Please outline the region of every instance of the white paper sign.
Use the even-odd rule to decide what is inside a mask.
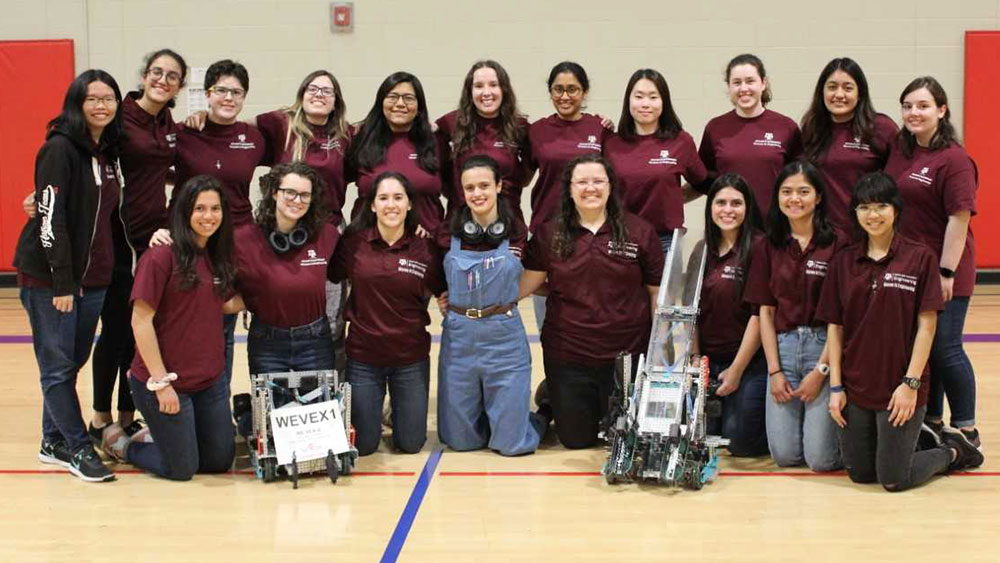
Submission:
[[[204,87],[204,81],[207,67],[192,67],[187,80],[187,92],[188,116],[198,111],[207,111],[208,107]]]
[[[335,399],[330,401],[299,406],[292,406],[275,409],[270,412],[271,423],[278,463],[284,465],[292,462],[293,454],[297,462],[324,458],[330,449],[336,454],[348,452],[350,448],[346,435],[339,402]]]

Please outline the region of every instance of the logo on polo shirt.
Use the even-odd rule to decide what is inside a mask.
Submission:
[[[811,259],[807,261],[806,266],[805,274],[820,277],[825,277],[826,275],[829,263],[825,261],[815,260]]]
[[[853,141],[849,141],[844,143],[842,147],[845,149],[854,150],[859,150],[864,151],[871,152],[870,145],[863,143],[862,142],[860,137],[854,137]]]
[[[888,272],[884,274],[882,288],[894,288],[910,292],[915,294],[918,281],[918,278],[915,276],[899,273]]]
[[[908,178],[926,185],[932,185],[934,181],[934,178],[928,176],[930,169],[929,167],[923,167],[919,173],[911,173]]]
[[[341,150],[341,145],[339,139],[329,139],[320,145],[320,149],[328,151],[331,150]]]
[[[324,266],[328,263],[326,259],[321,257],[317,257],[317,252],[311,248],[307,250],[307,258],[305,258],[300,262],[300,266],[306,267],[311,266]]]
[[[176,141],[177,137],[176,133],[170,133],[164,136],[169,148],[176,148]]]
[[[648,165],[677,165],[677,162],[676,158],[671,158],[669,150],[660,150],[659,153],[659,157],[652,158],[648,160]]]
[[[782,141],[775,141],[773,132],[765,132],[762,139],[758,139],[752,142],[754,146],[771,147],[781,149],[782,147]]]
[[[631,260],[637,259],[639,248],[638,244],[630,242],[624,242],[619,244],[609,239],[608,244],[608,255]]]
[[[728,265],[723,267],[723,272],[720,278],[724,279],[736,281],[741,281],[743,278],[743,268],[739,266],[730,266]]]
[[[105,167],[105,169],[106,179],[110,180],[114,180],[115,178],[115,170],[113,166],[109,164],[108,163]]]
[[[501,148],[499,149],[505,148],[505,143],[502,141],[496,141],[492,144],[494,148]]]
[[[416,153],[412,153],[408,155],[408,159],[411,160],[416,160],[418,159],[418,155]]]
[[[229,148],[239,150],[251,150],[256,148],[255,143],[246,141],[246,134],[238,134],[237,137],[238,141],[230,143]]]
[[[400,258],[398,262],[398,272],[413,275],[423,279],[425,276],[426,270],[428,266],[426,264],[412,259]]]
[[[577,148],[601,151],[602,145],[597,142],[597,135],[589,135],[586,142],[578,143]]]

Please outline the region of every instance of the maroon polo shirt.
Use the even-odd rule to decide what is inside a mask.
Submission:
[[[775,181],[782,168],[789,162],[795,160],[802,151],[801,135],[797,124],[788,117],[767,109],[761,115],[751,118],[741,117],[733,110],[710,120],[706,126],[700,143],[699,154],[711,177],[733,172],[741,175],[750,184],[763,217],[767,217]],[[702,185],[707,192],[707,185]]]
[[[537,168],[539,173],[531,192],[531,212],[530,231],[533,232],[559,213],[562,173],[568,162],[579,155],[601,152],[606,136],[610,134],[601,124],[601,119],[595,115],[585,114],[577,121],[562,120],[556,113],[531,124],[529,128],[530,160],[532,169]]]
[[[112,231],[112,221],[120,221],[119,217],[116,211],[119,205],[121,188],[116,170],[115,161],[102,154],[98,157],[101,181],[98,214],[95,224],[88,262],[80,285],[89,288],[110,286],[114,264],[114,247]]]
[[[826,151],[816,159],[816,164],[823,176],[826,184],[827,212],[829,221],[846,233],[854,232],[854,211],[849,208],[852,191],[859,178],[865,174],[881,170],[888,159],[889,150],[898,132],[896,124],[885,114],[876,114],[874,136],[868,143],[853,134],[853,121],[833,124],[830,144]]]
[[[698,154],[693,140],[687,132],[682,131],[672,139],[661,139],[653,135],[640,136],[634,141],[628,141],[615,134],[605,140],[603,151],[615,170],[619,185],[619,195],[625,206],[626,210],[639,216],[651,224],[659,235],[667,235],[684,224],[684,200],[682,190],[682,177],[692,184],[700,184],[706,180],[707,172]]]
[[[330,138],[325,127],[308,124],[314,138],[307,146],[302,160],[317,171],[326,183],[325,202],[331,214],[330,221],[336,226],[340,225],[343,219],[342,210],[346,196],[346,186],[344,158],[350,142],[349,138]],[[261,114],[256,117],[257,126],[264,138],[267,146],[267,156],[262,164],[269,165],[292,162],[294,158],[294,139],[288,139],[288,116],[282,109]]]
[[[361,169],[356,172],[357,176],[354,180],[358,188],[358,197],[352,209],[351,216],[352,220],[358,217],[363,201],[371,195],[374,179],[383,172],[392,171],[400,173],[408,179],[413,188],[415,201],[411,202],[418,224],[430,233],[436,232],[444,218],[444,208],[441,202],[442,188],[442,178],[447,160],[444,156],[439,140],[437,140],[437,152],[440,169],[436,172],[429,172],[420,167],[415,146],[406,133],[394,133],[386,149],[384,160],[373,169]]]
[[[219,180],[226,195],[234,226],[252,222],[252,208],[249,196],[250,185],[255,169],[265,159],[266,147],[264,137],[256,127],[240,121],[226,126],[207,121],[202,132],[178,124],[178,148],[176,164],[176,181],[173,194],[190,178],[203,174],[213,176]]]
[[[841,367],[842,379],[849,401],[869,410],[885,410],[893,393],[907,373],[917,333],[919,313],[942,310],[943,302],[936,256],[929,247],[897,234],[892,241],[888,255],[876,262],[867,256],[867,240],[847,247],[834,258],[830,268],[816,315],[817,319],[843,326],[844,337]],[[918,408],[927,404],[929,388],[929,362],[920,376],[923,383],[918,392]]]
[[[524,261],[525,269],[546,272],[548,285],[547,310],[540,339],[547,356],[563,361],[582,364],[593,364],[613,361],[620,352],[642,353],[646,351],[651,327],[650,296],[646,286],[659,286],[664,262],[659,240],[653,227],[637,216],[626,213],[627,240],[621,248],[614,246],[610,225],[606,222],[595,234],[583,228],[575,230],[574,253],[566,259],[557,258],[552,251],[552,241],[556,226],[556,220],[541,226],[529,242]]]
[[[817,247],[815,235],[804,251],[790,235],[784,248],[776,248],[764,237],[755,246],[749,275],[745,289],[744,298],[753,305],[775,307],[774,321],[776,332],[780,333],[792,330],[799,326],[825,326],[823,322],[815,318],[815,314],[823,284],[833,257],[848,241],[838,231],[834,242],[825,247]]]
[[[391,246],[387,246],[375,227],[346,236],[336,250],[329,272],[330,281],[337,282],[348,279],[352,282],[345,313],[348,324],[346,352],[350,359],[375,366],[394,367],[426,360],[429,355],[431,338],[426,328],[430,323],[427,305],[430,294],[439,295],[446,289],[440,255],[431,239],[425,239],[409,233]]]
[[[166,193],[167,175],[176,158],[177,148],[177,130],[169,108],[164,108],[155,116],[148,113],[137,104],[140,92],[131,92],[122,101],[122,122],[125,135],[119,150],[119,157],[125,182],[123,216],[127,224],[129,241],[137,250],[146,248],[150,237],[157,229],[167,228],[169,223],[167,210]]]
[[[238,269],[237,286],[249,310],[262,322],[268,325],[287,329],[308,324],[325,317],[326,307],[325,281],[329,260],[340,237],[339,231],[332,224],[324,223],[320,231],[309,241],[301,247],[280,256],[273,250],[262,229],[256,224],[242,225],[236,229],[234,252]]]
[[[212,273],[207,257],[202,253],[195,262],[199,283],[188,290],[181,290],[179,285],[181,281],[171,247],[158,245],[145,252],[138,263],[130,301],[143,300],[155,310],[153,322],[162,359],[167,371],[177,373],[179,379],[172,384],[177,392],[191,393],[207,389],[221,376],[225,360],[222,307],[225,300],[215,290]],[[145,383],[151,376],[137,346],[129,375]]]
[[[903,200],[904,208],[900,223],[900,233],[930,247],[940,259],[947,224],[949,216],[964,211],[976,215],[975,196],[978,185],[978,171],[974,162],[962,146],[953,144],[947,148],[933,151],[919,147],[915,148],[911,158],[906,158],[898,147],[898,143],[894,143],[884,171],[895,180]],[[970,223],[964,251],[956,271],[953,292],[956,297],[972,296],[975,283],[975,243]]]
[[[724,360],[735,357],[742,342],[747,325],[752,315],[757,314],[756,308],[742,298],[748,274],[741,265],[735,249],[731,249],[722,256],[718,256],[710,248],[707,257],[699,304],[698,334],[700,352],[715,360]],[[758,235],[754,237],[755,247],[765,237]]]
[[[467,159],[473,156],[484,155],[491,157],[498,163],[503,186],[501,194],[519,220],[525,222],[521,208],[521,194],[524,187],[531,179],[531,172],[527,161],[529,157],[525,152],[526,147],[508,143],[500,139],[500,127],[498,118],[487,119],[477,115],[474,119],[476,133],[471,148],[456,157],[448,152],[451,175],[448,179],[447,196],[449,203],[447,216],[451,216],[456,210],[465,207],[464,195],[461,183],[461,168]],[[457,111],[452,111],[439,118],[436,122],[438,129],[436,133],[442,146],[450,151],[458,116]],[[527,119],[518,118],[519,125],[526,130],[528,126]]]

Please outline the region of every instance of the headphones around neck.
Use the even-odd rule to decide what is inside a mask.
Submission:
[[[497,244],[503,241],[508,235],[508,228],[505,222],[499,218],[484,229],[481,225],[472,219],[470,210],[466,207],[463,212],[463,221],[461,225],[460,237],[462,241],[471,244],[477,244],[485,240],[493,244]]]
[[[295,248],[299,248],[306,244],[308,240],[309,234],[306,228],[300,225],[287,234],[282,233],[276,230],[271,232],[267,237],[270,244],[275,253],[279,255],[285,254]]]

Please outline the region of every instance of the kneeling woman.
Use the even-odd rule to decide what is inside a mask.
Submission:
[[[406,177],[396,172],[384,172],[373,179],[371,192],[360,207],[360,213],[347,229],[329,269],[329,279],[335,283],[350,279],[351,289],[345,312],[349,328],[346,344],[346,375],[352,387],[351,419],[356,430],[356,446],[360,455],[369,455],[378,449],[382,431],[382,410],[387,386],[392,408],[392,432],[395,449],[407,453],[418,453],[426,442],[429,387],[429,358],[431,338],[426,329],[430,322],[427,306],[430,294],[440,295],[445,289],[439,254],[433,242],[416,235],[417,215],[412,211],[414,191]]]
[[[832,262],[816,316],[829,322],[828,343],[831,369],[829,411],[840,428],[840,439],[844,462],[851,480],[858,483],[879,483],[888,491],[901,491],[914,487],[947,470],[978,466],[983,462],[983,456],[958,429],[948,429],[944,435],[945,445],[922,451],[915,451],[928,402],[928,360],[935,333],[938,312],[944,305],[938,274],[938,260],[930,248],[897,234],[902,202],[894,181],[883,173],[864,175],[854,189],[851,204],[856,220],[864,234],[860,242],[846,248]]]
[[[214,473],[229,471],[234,457],[234,443],[227,381],[224,377],[225,351],[222,327],[224,314],[232,304],[225,299],[233,291],[235,272],[231,260],[232,234],[229,213],[220,183],[213,177],[196,176],[185,183],[179,191],[173,213],[170,232],[173,245],[152,247],[143,255],[137,270],[132,294],[133,312],[132,322],[137,351],[130,372],[129,383],[134,401],[148,424],[155,443],[130,442],[114,439],[116,455],[143,469],[172,480],[189,480],[195,472]]]
[[[664,262],[660,241],[654,228],[639,217],[624,211],[617,195],[616,177],[610,164],[600,155],[583,155],[572,160],[565,168],[562,179],[561,211],[557,217],[537,230],[528,247],[521,295],[528,295],[540,289],[547,279],[546,314],[541,334],[544,362],[556,431],[563,446],[575,449],[597,444],[599,426],[608,409],[608,400],[613,388],[616,356],[623,351],[636,355],[646,351],[651,327],[651,309],[657,295]]]
[[[472,156],[462,164],[460,176],[466,207],[453,216],[449,231],[442,231],[438,242],[448,250],[444,260],[449,306],[443,323],[438,384],[438,422],[440,440],[455,450],[464,451],[487,447],[503,455],[531,454],[537,447],[548,421],[529,413],[531,358],[526,335],[517,307],[522,270],[521,255],[528,234],[499,196],[503,187],[498,163],[490,156]]]

